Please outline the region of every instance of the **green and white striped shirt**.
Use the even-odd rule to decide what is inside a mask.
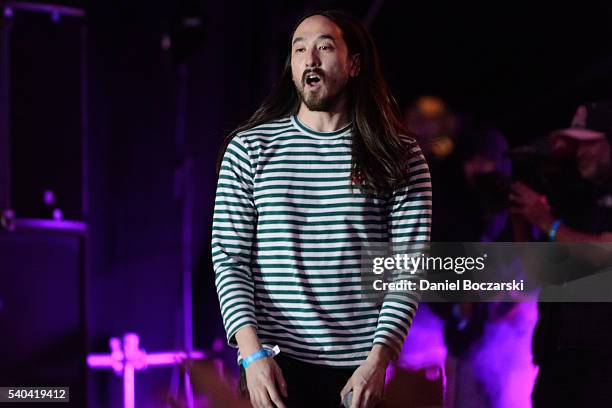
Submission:
[[[375,343],[384,343],[399,354],[417,307],[417,297],[388,294],[382,303],[368,303],[361,298],[360,263],[362,246],[377,243],[425,242],[429,240],[431,217],[431,182],[427,164],[414,140],[406,138],[406,145],[414,154],[407,164],[409,183],[396,189],[387,201],[361,192],[355,185],[351,190],[351,126],[329,133],[317,132],[300,123],[296,115],[264,124],[238,134],[230,142],[224,155],[217,186],[212,233],[212,252],[218,294],[229,345],[236,348],[235,333],[244,326],[253,325],[263,344],[278,344],[285,355],[311,363],[332,366],[354,367],[362,363]]]

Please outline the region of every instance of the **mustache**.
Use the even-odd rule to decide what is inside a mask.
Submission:
[[[312,74],[316,74],[320,77],[322,78],[324,77],[324,73],[322,69],[320,68],[308,68],[304,70],[302,78],[302,84],[305,84],[307,75]]]

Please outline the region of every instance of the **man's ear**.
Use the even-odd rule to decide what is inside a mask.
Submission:
[[[359,75],[360,71],[360,54],[355,54],[350,56],[351,61],[350,62],[350,68],[349,73],[350,77],[356,77]]]

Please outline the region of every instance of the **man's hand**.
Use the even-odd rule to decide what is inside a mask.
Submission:
[[[513,205],[510,210],[510,213],[520,215],[546,233],[551,228],[554,218],[551,213],[550,208],[545,196],[537,193],[521,182],[513,182],[510,194],[510,201]]]
[[[280,368],[273,357],[267,357],[255,361],[249,364],[245,370],[246,372],[247,385],[249,392],[251,404],[256,408],[286,408],[278,391],[280,389],[284,397],[287,398],[287,386]]]
[[[368,408],[375,407],[378,402],[383,398],[387,367],[391,358],[390,350],[385,346],[376,344],[373,348],[367,359],[357,368],[341,392],[341,402],[345,397],[352,389],[353,395],[350,408]]]
[[[287,397],[287,386],[280,368],[272,356],[259,359],[249,364],[245,370],[247,383],[251,404],[256,408],[286,408],[277,390],[281,389],[283,396]],[[262,348],[254,326],[249,325],[242,328],[237,332],[235,337],[240,349],[241,356],[248,356]]]

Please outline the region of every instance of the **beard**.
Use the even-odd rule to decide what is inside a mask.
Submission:
[[[336,86],[339,84],[327,83],[325,85],[325,89],[322,87],[313,91],[305,91],[305,78],[300,82],[294,80],[294,85],[302,103],[311,111],[330,111],[333,106],[343,97],[345,84],[342,86]],[[322,71],[312,70],[320,75],[323,81],[327,80]],[[305,77],[307,72],[305,72],[303,77]]]
[[[331,107],[336,102],[336,98],[329,96],[324,96],[319,93],[321,92],[310,92],[306,95],[305,91],[302,88],[299,92],[301,100],[306,106],[310,111],[329,111]]]

